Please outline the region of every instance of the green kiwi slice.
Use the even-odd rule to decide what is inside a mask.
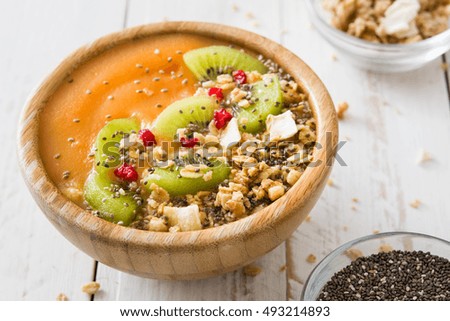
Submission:
[[[252,90],[252,96],[255,103],[247,108],[239,111],[237,116],[238,120],[239,128],[242,131],[254,134],[263,131],[265,128],[265,123],[267,116],[271,114],[276,115],[281,113],[283,106],[283,94],[278,77],[274,75],[275,76],[254,83]]]
[[[262,74],[266,73],[268,69],[262,62],[248,54],[247,54],[242,51],[225,46],[211,46],[197,49],[186,52],[183,56],[184,62],[197,79],[201,80],[216,79],[217,75],[221,74],[230,73],[235,70],[253,71],[257,71]]]
[[[122,222],[124,226],[127,226],[134,220],[138,206],[136,202],[130,194],[120,195],[117,197],[111,189],[112,180],[106,175],[100,174],[94,171],[87,179],[84,189],[84,196],[89,205],[95,210],[99,211],[99,216],[108,221],[116,223]]]
[[[95,155],[96,169],[99,173],[103,172],[120,165],[120,158],[119,145],[124,135],[128,135],[134,132],[135,134],[139,129],[139,124],[135,119],[129,118],[125,118],[121,119],[116,119],[109,122],[101,129],[95,141],[95,145],[96,151]]]
[[[156,119],[152,129],[152,132],[160,139],[165,139],[169,141],[172,141],[176,135],[177,129],[193,126],[195,131],[196,128],[200,129],[205,128],[214,117],[214,110],[218,107],[217,103],[213,98],[206,96],[194,96],[177,101],[168,106]]]
[[[116,194],[110,187],[115,183],[112,172],[117,167],[121,164],[119,146],[121,139],[126,135],[139,130],[139,125],[136,120],[130,118],[113,120],[108,123],[102,128],[97,136],[94,145],[96,149],[95,156],[95,169],[88,178],[84,187],[84,197],[88,204],[95,210],[99,211],[99,216],[107,220],[115,223],[122,222],[125,226],[130,224],[134,219],[138,205],[131,195]]]
[[[204,177],[192,178],[183,177],[179,174],[183,168],[155,168],[154,172],[148,175],[144,179],[144,184],[149,191],[152,184],[153,183],[165,189],[170,195],[175,196],[185,195],[189,194],[193,195],[200,191],[207,191],[213,189],[223,181],[229,177],[231,170],[226,164],[219,161],[213,162],[211,167],[205,168],[200,170],[201,174],[206,174],[210,171],[212,171],[212,176],[206,181]]]

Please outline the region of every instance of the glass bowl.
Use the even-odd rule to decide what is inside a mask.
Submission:
[[[435,36],[416,43],[406,44],[382,44],[369,42],[350,35],[333,27],[330,23],[331,16],[322,6],[322,0],[306,0],[306,6],[312,23],[319,32],[330,44],[334,46],[344,59],[361,68],[378,72],[389,73],[402,72],[417,69],[432,61],[446,52],[450,49],[450,29]]]
[[[450,242],[439,238],[423,234],[408,232],[389,232],[365,236],[344,244],[333,251],[329,254],[317,265],[308,278],[303,289],[301,300],[308,301],[312,301],[316,300],[325,284],[331,279],[333,275],[341,270],[348,265],[355,259],[357,254],[361,254],[367,256],[378,253],[384,250],[420,251],[429,252],[434,255],[446,258],[450,260]]]

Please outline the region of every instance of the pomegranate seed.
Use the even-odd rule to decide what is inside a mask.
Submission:
[[[221,129],[227,125],[229,121],[233,118],[233,116],[223,108],[218,111],[215,111],[214,114],[214,123],[217,129]]]
[[[233,72],[233,76],[236,83],[237,82],[239,84],[245,84],[247,81],[247,77],[244,71],[242,70],[238,70]]]
[[[208,95],[211,96],[215,95],[217,100],[219,101],[223,100],[224,96],[221,88],[213,87],[208,90]]]
[[[199,142],[198,138],[190,138],[186,139],[185,137],[182,137],[180,140],[182,147],[194,148],[193,147]]]
[[[115,176],[125,181],[130,182],[137,181],[138,179],[138,174],[133,166],[129,164],[125,163],[119,167],[114,170],[114,172]]]
[[[139,131],[139,136],[143,142],[143,143],[145,147],[150,146],[156,145],[156,141],[155,136],[149,129],[143,129]]]

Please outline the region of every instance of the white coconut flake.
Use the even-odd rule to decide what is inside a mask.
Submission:
[[[276,116],[272,115],[269,115],[266,120],[266,124],[270,137],[271,142],[277,141],[289,138],[296,134],[298,130],[291,111],[286,111],[285,113]]]
[[[241,135],[238,126],[237,119],[233,117],[222,131],[220,134],[220,144],[224,149],[230,147],[230,145],[233,145],[240,142],[241,138]]]
[[[200,213],[198,205],[194,204],[186,207],[171,207],[165,206],[163,214],[168,218],[170,226],[178,226],[183,231],[190,231],[203,229],[202,228],[200,217]]]
[[[385,33],[389,35],[393,35],[399,38],[403,38],[412,37],[418,34],[418,29],[414,21],[417,16],[420,9],[420,4],[418,0],[397,0],[385,11],[385,17],[381,19],[380,27]]]

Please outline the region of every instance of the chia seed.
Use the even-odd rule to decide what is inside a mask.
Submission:
[[[64,171],[63,174],[63,179],[68,179],[70,175],[70,171]]]
[[[450,263],[448,259],[420,251],[390,251],[359,258],[334,275],[326,284],[319,295],[318,300],[323,301],[430,301],[450,301]]]

